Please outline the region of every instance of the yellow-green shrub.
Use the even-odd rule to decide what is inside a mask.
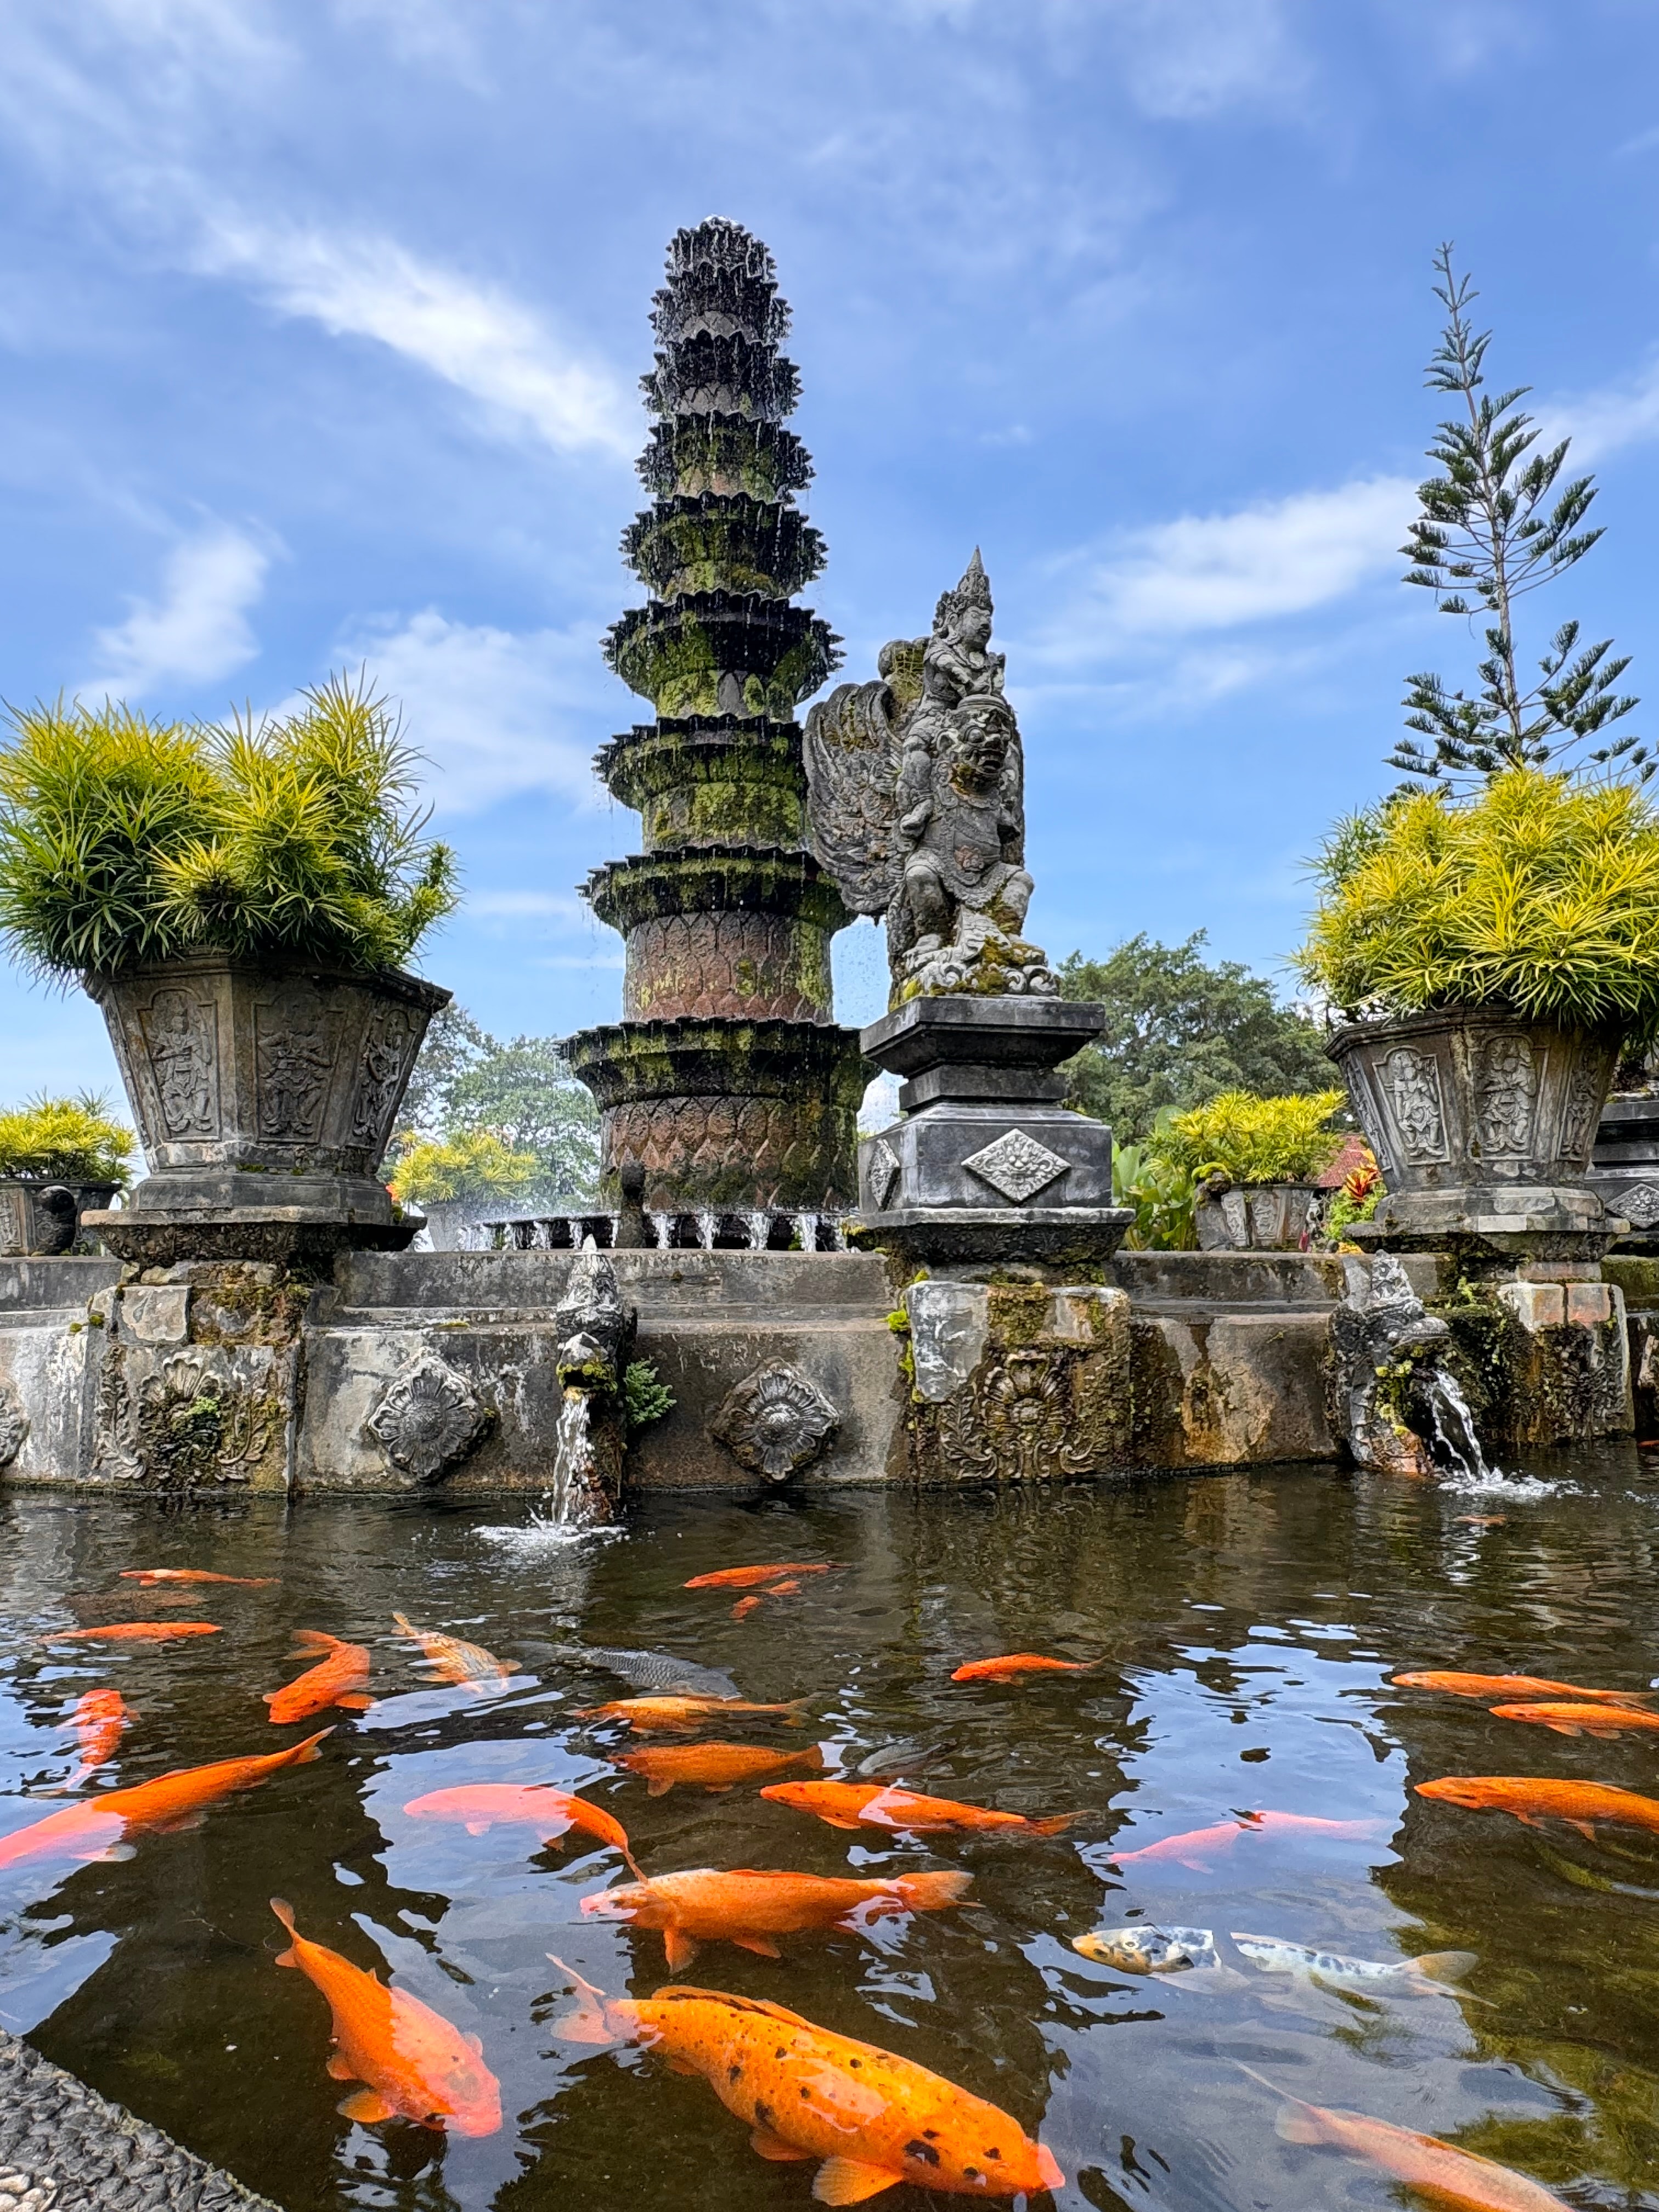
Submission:
[[[1334,1090],[1311,1096],[1262,1097],[1243,1091],[1225,1091],[1204,1105],[1163,1116],[1148,1148],[1199,1179],[1218,1174],[1238,1184],[1261,1184],[1310,1180],[1328,1166],[1342,1143],[1341,1133],[1327,1127],[1332,1115],[1346,1103],[1344,1091]]]
[[[514,1200],[524,1195],[536,1178],[539,1164],[535,1153],[513,1150],[495,1130],[480,1130],[455,1135],[445,1139],[419,1139],[409,1145],[397,1162],[388,1186],[398,1203],[430,1203],[461,1200]]]
[[[1644,1038],[1659,1028],[1659,814],[1636,790],[1620,782],[1580,783],[1537,769],[1516,769],[1494,777],[1474,798],[1457,801],[1441,790],[1402,793],[1340,824],[1316,864],[1322,890],[1298,963],[1304,976],[1352,1017],[1457,1007],[1497,1007],[1577,1028],[1616,1028]]]
[[[0,1176],[75,1184],[126,1183],[129,1175],[128,1161],[135,1145],[133,1132],[110,1118],[107,1100],[100,1095],[84,1093],[76,1098],[40,1096],[12,1110],[0,1113]]]

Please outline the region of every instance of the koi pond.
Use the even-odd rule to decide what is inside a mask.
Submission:
[[[884,2174],[871,2129],[844,2103],[845,2158],[805,2163],[781,2023],[744,2046],[760,2102],[727,2108],[672,2044],[628,2034],[626,2007],[673,1983],[765,2002],[936,2075],[1006,2114],[1006,2155],[1040,2142],[1059,2207],[1385,2208],[1425,2169],[1409,2130],[1511,2169],[1463,2169],[1462,2202],[1659,2207],[1659,1832],[1571,1813],[1599,1801],[1559,1790],[1537,1818],[1417,1794],[1442,1777],[1520,1777],[1659,1795],[1659,1734],[1606,1700],[1617,1733],[1567,1735],[1488,1708],[1550,1701],[1546,1690],[1471,1696],[1390,1683],[1398,1673],[1454,1669],[1639,1693],[1659,1672],[1659,1467],[1626,1446],[1571,1455],[1472,1491],[1320,1469],[1016,1494],[861,1492],[646,1503],[617,1538],[524,1528],[519,1507],[239,1501],[167,1508],[35,1495],[0,1498],[0,2025],[291,2211],[802,2207],[824,2198],[920,2206],[915,2159],[983,2160],[983,2114],[904,2109],[913,2163]],[[592,1905],[634,1879],[608,1832],[498,1816],[525,1785],[554,1785],[620,1824],[644,1875],[759,1868],[883,1885],[849,1923],[732,1941],[715,1900],[673,1935]],[[328,1954],[421,2001],[488,2092],[448,2129],[383,2117],[343,2037],[331,2074]],[[21,1850],[21,1831],[67,1807],[179,1770],[281,1750],[329,1728],[315,1754],[230,1793],[74,1832],[75,1849]],[[904,1790],[1070,1826],[923,1830],[825,1821],[858,1801],[788,1784]],[[775,1754],[726,1790],[663,1779],[713,1740]],[[392,1616],[493,1652],[502,1668],[446,1682]],[[583,1717],[604,1703],[730,1694],[794,1711],[683,1713]],[[275,1723],[264,1697],[316,1665],[349,1704]],[[42,1639],[127,1621],[213,1623],[219,1632],[157,1641]],[[964,1664],[1021,1652],[1087,1667],[953,1681]],[[770,1588],[687,1583],[738,1566],[830,1564]],[[155,1568],[210,1570],[244,1583],[121,1580]],[[291,1906],[303,1972],[287,1971],[273,1896]],[[298,1631],[368,1647],[362,1669]]]

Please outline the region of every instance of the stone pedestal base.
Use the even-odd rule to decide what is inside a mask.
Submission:
[[[83,1234],[98,1237],[113,1255],[146,1268],[167,1267],[186,1261],[245,1262],[310,1267],[325,1266],[340,1251],[352,1249],[404,1250],[422,1225],[415,1218],[404,1222],[383,1185],[370,1177],[325,1174],[263,1173],[222,1168],[162,1170],[137,1184],[124,1209],[88,1212],[82,1218]]]
[[[899,1095],[905,1118],[860,1146],[860,1213],[848,1240],[925,1265],[1087,1267],[1109,1259],[1133,1218],[1112,1205],[1112,1139],[1109,1127],[1059,1103],[1065,1085],[1053,1070],[1099,1031],[1101,1009],[1061,1000],[963,996],[915,999],[861,1034],[865,1056],[904,1078]]]

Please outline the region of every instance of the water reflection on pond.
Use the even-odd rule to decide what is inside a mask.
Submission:
[[[412,1801],[482,1783],[578,1790],[623,1824],[647,1875],[712,1865],[878,1879],[934,1868],[970,1871],[972,1905],[781,1938],[779,1960],[716,1942],[679,1979],[784,2004],[818,2026],[901,2053],[1000,2106],[1051,2149],[1066,2179],[1058,2204],[1304,2208],[1394,2204],[1398,2187],[1375,2166],[1276,2136],[1277,2100],[1244,2067],[1303,2098],[1443,2136],[1523,2171],[1578,2206],[1659,2203],[1659,1836],[1522,1822],[1412,1796],[1411,1784],[1453,1773],[1571,1777],[1659,1795],[1656,1737],[1571,1738],[1492,1717],[1480,1702],[1389,1686],[1407,1668],[1534,1674],[1628,1691],[1659,1674],[1659,1479],[1633,1449],[1564,1456],[1480,1495],[1314,1470],[1013,1496],[844,1493],[644,1506],[623,1539],[570,1544],[501,1534],[502,1508],[246,1502],[176,1509],[16,1495],[0,1502],[0,1838],[54,1808],[77,1763],[66,1715],[88,1688],[118,1687],[134,1717],[94,1788],[282,1745],[334,1723],[319,1759],[209,1808],[198,1826],[133,1835],[127,1858],[0,1868],[0,2023],[286,2207],[806,2207],[814,2167],[763,2161],[706,2085],[640,2051],[602,2052],[560,2038],[572,1985],[547,1953],[609,1994],[647,1996],[668,1980],[662,1935],[581,1909],[583,1897],[632,1879],[615,1850],[578,1830],[544,1847],[531,1826],[411,1816]],[[581,1660],[576,1648],[667,1654],[728,1676],[746,1700],[811,1699],[805,1718],[750,1715],[706,1733],[786,1753],[817,1741],[832,1779],[874,1779],[1024,1814],[1079,1814],[1065,1833],[905,1836],[836,1829],[744,1785],[653,1796],[614,1756],[699,1736],[637,1736],[575,1710],[664,1686]],[[273,1893],[291,1900],[302,1934],[391,1978],[479,2042],[501,2087],[503,2127],[476,2138],[339,2116],[324,2002],[301,1975],[277,1971]],[[273,1728],[259,1695],[293,1678],[300,1628],[369,1646],[374,1705]],[[276,1579],[266,1587],[194,1586],[179,1616],[221,1623],[220,1635],[143,1648],[41,1644],[46,1629],[167,1617],[168,1590],[118,1581],[119,1570],[161,1565]],[[1152,1977],[1077,1952],[1073,1938],[1139,1923],[1212,1935],[1215,1964]],[[1291,1953],[1239,1948],[1231,1931],[1385,1966],[1425,1952],[1479,1954],[1461,1986],[1297,1973]],[[483,1645],[511,1665],[499,1695],[433,1683],[392,1613]],[[683,1587],[721,1566],[771,1559],[842,1564],[733,1620],[734,1591]],[[1097,1663],[1091,1672],[952,1683],[963,1662],[1024,1650]],[[1203,1828],[1231,1830],[1219,1842],[1120,1859]],[[908,2183],[878,2202],[921,2205]]]

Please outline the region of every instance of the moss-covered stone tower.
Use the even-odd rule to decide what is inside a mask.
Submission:
[[[573,1036],[569,1060],[602,1107],[605,1186],[629,1162],[644,1166],[648,1208],[835,1209],[855,1204],[854,1126],[866,1074],[854,1032],[832,1022],[830,938],[851,919],[833,883],[805,850],[801,733],[793,714],[839,663],[838,639],[793,596],[823,568],[823,542],[793,501],[811,475],[806,451],[783,423],[798,400],[798,371],[777,349],[789,321],[769,250],[734,222],[713,218],[672,240],[666,286],[654,295],[655,367],[641,381],[655,423],[638,469],[654,500],[623,533],[623,554],[651,595],[608,633],[606,659],[625,683],[652,702],[657,720],[612,738],[595,763],[611,792],[643,817],[642,853],[599,867],[583,887],[597,914],[626,939],[623,1020]]]

